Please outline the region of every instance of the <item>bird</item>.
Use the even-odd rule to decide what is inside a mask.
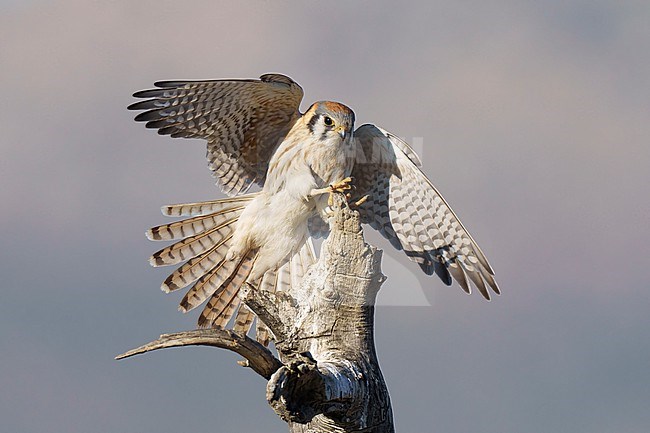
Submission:
[[[256,79],[234,79],[158,81],[153,88],[133,93],[139,100],[127,108],[140,111],[134,119],[162,135],[206,140],[208,165],[226,199],[162,206],[163,215],[187,218],[151,228],[145,234],[153,241],[175,241],[152,255],[149,262],[154,266],[181,265],[161,284],[162,291],[171,292],[189,287],[180,304],[180,311],[187,312],[205,303],[197,326],[223,328],[231,324],[234,331],[246,334],[253,327],[254,315],[239,299],[237,292],[243,284],[250,283],[259,290],[280,291],[298,283],[316,259],[312,238],[326,236],[331,212],[329,195],[334,193],[355,194],[363,198],[355,203],[362,223],[380,232],[396,249],[401,250],[428,275],[436,274],[447,286],[455,280],[468,295],[472,284],[489,301],[491,292],[500,294],[493,270],[482,251],[446,201],[422,170],[422,163],[415,151],[399,137],[373,124],[364,124],[355,129],[355,112],[346,105],[332,101],[316,101],[302,114],[300,107],[304,94],[302,87],[288,76],[271,72]],[[268,345],[269,331],[257,320],[257,339]]]

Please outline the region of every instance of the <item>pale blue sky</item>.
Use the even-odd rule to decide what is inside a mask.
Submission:
[[[419,274],[419,270],[375,235],[368,237],[386,251],[385,282],[377,312],[377,349],[390,390],[398,432],[493,433],[644,433],[650,430],[650,339],[650,198],[650,7],[647,2],[587,1],[519,2],[412,2],[398,6],[385,2],[219,2],[125,1],[91,2],[71,0],[58,2],[0,3],[0,156],[0,240],[0,366],[0,415],[2,430],[14,433],[49,432],[284,432],[284,425],[264,403],[264,381],[236,364],[232,353],[202,348],[164,351],[119,362],[112,357],[163,333],[193,328],[197,315],[176,312],[178,297],[157,290],[166,271],[150,268],[146,258],[157,246],[144,239],[145,228],[164,222],[158,207],[170,203],[220,197],[206,168],[203,143],[159,137],[131,120],[131,93],[167,78],[255,77],[267,72],[283,72],[305,87],[304,106],[321,99],[339,100],[356,110],[358,122],[373,122],[405,138],[421,140],[423,166],[489,256],[504,294],[489,303]]]

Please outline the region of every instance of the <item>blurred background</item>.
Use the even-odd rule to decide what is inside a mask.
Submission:
[[[640,433],[650,431],[650,268],[650,3],[643,1],[447,2],[423,1],[400,4],[376,1],[291,2],[0,0],[0,331],[0,418],[3,432],[285,432],[286,427],[265,403],[265,380],[236,364],[237,355],[209,348],[171,349],[117,362],[112,357],[167,332],[193,329],[197,315],[176,312],[180,295],[164,295],[158,288],[168,269],[151,269],[146,258],[160,246],[144,239],[146,228],[166,222],[158,210],[163,204],[221,197],[206,167],[204,142],[163,138],[132,121],[131,94],[161,79],[253,78],[269,71],[289,74],[305,88],[304,108],[317,99],[341,100],[356,111],[358,123],[373,122],[415,143],[427,172],[490,258],[504,295],[490,302],[419,274],[420,270],[373,233],[368,239],[385,250],[384,273],[389,277],[381,292],[376,317],[377,348],[392,400],[398,432],[514,433],[529,432]]]

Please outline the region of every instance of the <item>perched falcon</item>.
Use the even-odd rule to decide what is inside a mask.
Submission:
[[[358,208],[363,222],[378,230],[395,248],[403,250],[428,275],[435,273],[449,286],[454,278],[466,292],[470,294],[470,280],[486,299],[490,298],[488,287],[499,294],[493,271],[481,250],[444,199],[423,173],[419,158],[409,145],[392,134],[371,124],[365,124],[354,130],[354,112],[338,102],[323,101],[314,103],[304,114],[298,111],[304,92],[291,78],[277,74],[266,74],[255,80],[166,81],[155,83],[156,89],[140,91],[133,95],[144,100],[128,106],[133,110],[146,110],[134,117],[165,136],[206,139],[209,166],[220,187],[230,198],[204,202],[163,206],[163,214],[189,218],[149,229],[147,236],[153,240],[179,240],[154,254],[150,259],[152,266],[182,265],[165,280],[161,288],[168,292],[191,286],[179,307],[186,312],[208,301],[199,318],[199,326],[225,327],[237,310],[233,329],[245,333],[251,328],[254,316],[246,307],[239,305],[238,288],[247,281],[264,290],[280,290],[287,285],[296,283],[315,259],[310,237],[327,233],[327,192],[349,189],[347,177],[352,177],[356,195],[368,197]],[[254,184],[261,186],[259,192],[247,193]]]

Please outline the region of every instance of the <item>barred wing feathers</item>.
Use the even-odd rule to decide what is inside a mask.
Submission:
[[[133,97],[146,99],[128,106],[132,110],[146,110],[136,116],[134,120],[145,122],[147,128],[157,129],[159,134],[176,137],[207,139],[207,155],[209,167],[221,188],[227,195],[237,195],[245,192],[254,184],[263,185],[271,155],[300,115],[299,106],[303,96],[302,88],[290,78],[279,74],[264,74],[257,80],[160,81],[154,84],[157,88],[136,92]]]
[[[482,295],[489,300],[488,286],[498,295],[500,291],[494,277],[494,272],[482,251],[442,196],[420,169],[421,163],[418,157],[408,144],[392,134],[373,125],[367,124],[359,127],[354,134],[359,146],[353,174],[358,194],[370,196],[359,209],[363,223],[369,224],[389,240],[394,247],[401,249],[429,275],[436,273],[446,285],[451,285],[453,277],[467,293],[471,292],[469,281],[473,283]]]

